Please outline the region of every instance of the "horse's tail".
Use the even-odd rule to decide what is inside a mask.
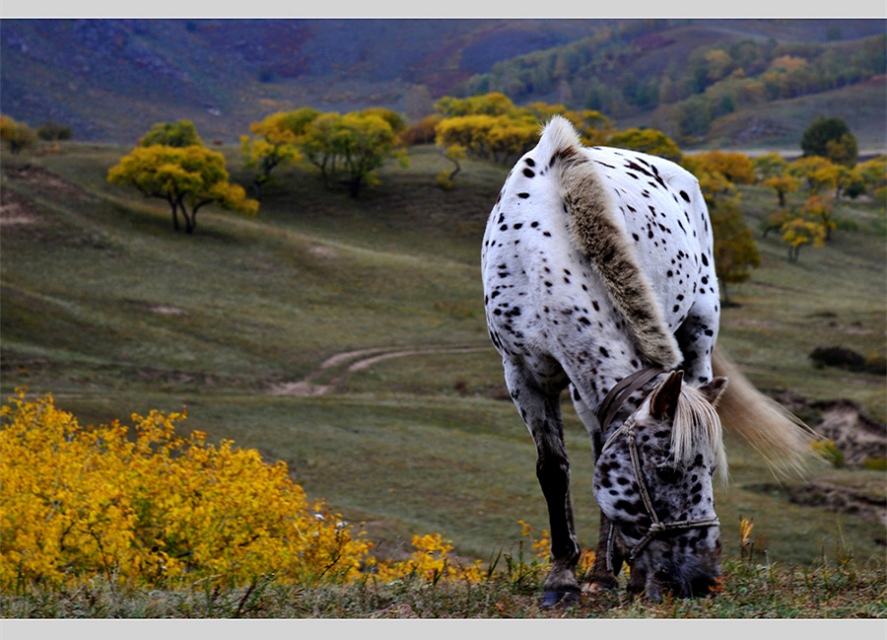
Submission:
[[[561,116],[554,116],[544,128],[537,150],[537,158],[551,168],[559,179],[569,230],[576,245],[587,255],[601,277],[614,303],[627,322],[641,352],[647,359],[667,370],[674,369],[683,359],[679,346],[663,319],[657,298],[634,253],[633,247],[626,237],[613,206],[609,191],[604,185],[592,161],[583,153],[579,137],[571,123]]]
[[[814,431],[781,405],[757,390],[717,346],[711,359],[714,376],[725,376],[728,380],[727,387],[716,408],[726,428],[738,433],[756,449],[768,463],[773,471],[781,476],[802,475],[808,461],[813,454],[810,444],[819,437]]]

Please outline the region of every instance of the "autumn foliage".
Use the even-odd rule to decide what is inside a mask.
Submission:
[[[132,427],[116,421],[102,426],[81,426],[73,415],[56,407],[52,395],[29,401],[22,389],[0,411],[0,588],[22,591],[32,586],[69,587],[98,576],[132,586],[172,588],[203,583],[225,587],[248,584],[260,578],[286,584],[308,584],[373,579],[387,582],[408,577],[435,582],[450,579],[477,582],[490,575],[478,562],[465,565],[452,560],[450,542],[437,533],[413,536],[414,553],[400,562],[379,561],[370,554],[373,544],[322,500],[313,500],[291,479],[284,462],[266,463],[256,450],[239,448],[227,439],[213,446],[199,430],[183,436],[177,430],[186,417],[183,413],[132,415]],[[533,544],[541,563],[548,553],[546,535]],[[525,536],[531,529],[521,523]]]
[[[201,145],[173,146],[166,144],[153,144],[135,148],[110,169],[107,176],[109,182],[135,188],[146,197],[164,200],[169,205],[175,230],[180,228],[179,215],[183,217],[186,233],[193,233],[197,223],[197,214],[203,207],[213,204],[227,210],[253,215],[258,211],[259,203],[247,197],[244,188],[230,181],[224,156]]]

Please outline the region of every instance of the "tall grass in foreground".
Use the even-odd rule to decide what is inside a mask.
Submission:
[[[535,617],[539,616],[644,617],[883,617],[887,611],[884,566],[862,567],[845,554],[806,568],[756,562],[749,542],[752,523],[742,522],[739,559],[726,562],[723,580],[713,598],[689,601],[668,599],[659,605],[625,598],[622,592],[605,593],[567,610],[541,611],[537,599],[547,567],[548,537],[521,521],[521,540],[514,549],[493,554],[487,563],[461,563],[450,555],[452,546],[438,534],[413,537],[414,553],[406,560],[394,562],[373,558],[371,542],[321,502],[309,502],[282,463],[268,464],[253,450],[235,448],[230,440],[213,447],[199,431],[185,437],[175,432],[184,415],[153,412],[146,417],[134,415],[132,431],[118,422],[97,427],[81,427],[73,415],[56,408],[51,395],[29,401],[21,389],[0,412],[0,617],[322,617],[345,618],[394,617]],[[579,566],[582,571],[594,558],[587,552]]]

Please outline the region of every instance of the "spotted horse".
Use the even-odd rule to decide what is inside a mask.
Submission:
[[[583,147],[570,121],[556,115],[544,128],[537,146],[522,157],[510,173],[491,212],[481,251],[487,324],[493,344],[501,355],[508,390],[534,441],[537,453],[536,473],[548,507],[551,542],[551,569],[544,582],[543,606],[577,602],[582,594],[616,587],[623,561],[631,567],[627,591],[657,600],[667,593],[686,597],[710,594],[719,580],[721,546],[713,496],[713,478],[727,478],[721,423],[745,437],[779,471],[801,470],[811,436],[808,428],[779,405],[756,390],[715,346],[719,324],[719,294],[714,262],[711,223],[696,178],[674,163],[642,153],[603,147]],[[589,434],[596,463],[592,490],[601,512],[597,554],[580,587],[576,572],[580,549],[574,527],[570,490],[570,464],[565,445],[560,399],[567,387],[575,409]]]

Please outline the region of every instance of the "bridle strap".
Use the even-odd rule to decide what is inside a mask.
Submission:
[[[628,397],[632,394],[641,389],[654,378],[665,371],[656,367],[647,367],[631,374],[619,381],[606,395],[597,412],[597,416],[602,432],[604,432]]]

